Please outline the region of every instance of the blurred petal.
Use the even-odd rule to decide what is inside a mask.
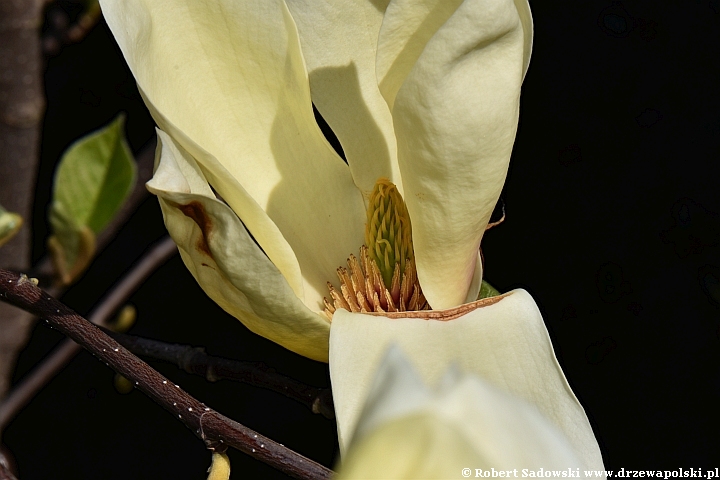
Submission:
[[[294,23],[282,0],[231,1],[189,0],[128,0],[102,2],[104,14],[160,128],[168,132],[208,170],[216,176],[230,176],[243,188],[240,194],[226,182],[213,185],[221,196],[228,199],[253,236],[267,226],[259,223],[255,203],[273,220],[296,255],[304,280],[320,293],[337,267],[362,243],[364,210],[362,197],[354,185],[349,169],[335,153],[325,139],[314,121],[307,77]],[[213,163],[193,149],[194,144],[218,161]],[[308,303],[319,303],[321,297],[305,292]]]
[[[481,238],[504,183],[517,125],[525,39],[521,20],[513,0],[483,0],[462,3],[424,46],[397,93],[392,109],[398,145],[398,157],[407,206],[413,223],[413,238],[419,279],[428,302],[435,309],[445,309],[461,304],[465,298],[478,294],[468,291],[475,268],[475,260]],[[408,42],[409,55],[421,48],[412,37]],[[415,13],[413,9],[402,9],[403,14]],[[396,62],[404,63],[402,51]],[[388,18],[394,10],[388,7]],[[430,20],[419,23],[424,27]]]
[[[434,392],[427,388],[397,346],[391,348],[385,355],[375,379],[349,450],[341,465],[339,478],[459,478],[458,473],[470,466],[484,470],[545,469],[567,472],[580,466],[569,443],[554,426],[539,414],[535,407],[495,388],[477,377],[460,374],[450,368]]]
[[[431,320],[420,318],[403,318],[398,314],[389,314],[393,318],[347,312],[340,309],[334,314],[330,338],[330,370],[340,443],[343,450],[347,447],[349,433],[355,429],[364,401],[371,388],[373,376],[388,345],[395,343],[408,355],[425,383],[436,384],[449,364],[455,363],[464,371],[479,376],[504,392],[517,396],[536,406],[542,415],[558,428],[570,442],[576,455],[587,468],[602,469],[602,459],[598,445],[584,411],[570,388],[556,359],[539,310],[528,293],[523,290],[515,290],[502,296],[483,300],[478,303],[485,306],[468,311],[456,318],[449,316],[453,311],[426,313],[438,316],[444,315],[451,320]],[[472,307],[464,306],[457,310],[463,312]],[[419,317],[422,311],[411,315]]]
[[[353,446],[337,469],[338,473],[332,478],[336,480],[437,479],[449,479],[462,478],[460,474],[469,464],[479,469],[485,463],[480,455],[472,449],[472,445],[455,425],[447,423],[430,414],[416,414],[389,422]]]
[[[287,0],[288,7],[297,25],[303,53],[308,71],[313,102],[340,140],[355,182],[367,198],[378,178],[386,177],[401,188],[397,162],[395,136],[390,112],[379,91],[375,71],[375,64],[378,34],[388,0]]]
[[[294,293],[284,277],[255,243],[240,220],[228,206],[215,198],[198,165],[184,149],[163,132],[158,132],[158,151],[160,156],[155,174],[147,188],[159,198],[166,226],[173,240],[177,243],[183,261],[203,290],[222,308],[237,318],[252,331],[300,354],[316,360],[327,361],[329,325],[321,316],[309,310]]]

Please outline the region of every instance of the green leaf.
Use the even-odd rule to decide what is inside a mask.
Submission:
[[[70,283],[71,278],[68,278],[68,274],[77,262],[80,250],[80,233],[82,226],[76,223],[65,209],[65,205],[62,203],[54,202],[49,213],[49,217],[52,233],[48,241],[48,246],[55,270],[58,275],[65,284]]]
[[[499,295],[500,295],[500,292],[483,279],[482,281],[480,291],[478,296],[478,300]]]
[[[124,137],[124,114],[120,114],[115,120],[105,127],[77,141],[67,149],[60,161],[55,176],[53,197],[49,216],[52,232],[48,245],[58,275],[64,283],[68,283],[78,276],[88,265],[94,253],[95,237],[113,218],[134,186],[136,174],[136,166],[130,150]]]
[[[79,140],[69,147],[62,157],[56,173],[52,209],[58,209],[78,226],[88,226],[95,234],[99,233],[113,217],[133,187],[136,174],[136,166],[130,150],[124,137],[124,114],[120,114],[114,121],[107,126]]]

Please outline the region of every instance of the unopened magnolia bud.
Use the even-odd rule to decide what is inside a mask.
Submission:
[[[0,205],[0,246],[1,246],[13,237],[18,232],[22,225],[23,221],[21,215],[4,210]]]
[[[115,331],[121,333],[127,332],[134,324],[136,320],[137,316],[137,312],[136,308],[132,305],[128,304],[123,307],[119,312],[116,317],[113,323],[110,327]]]
[[[228,480],[230,475],[230,464],[228,456],[224,453],[213,452],[212,457],[212,462],[210,467],[208,470],[208,480]]]
[[[131,381],[125,377],[117,373],[114,376],[113,383],[115,388],[118,393],[123,394],[127,394],[133,391],[134,387]]]

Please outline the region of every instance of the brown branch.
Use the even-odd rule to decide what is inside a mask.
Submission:
[[[107,331],[109,335],[130,351],[139,356],[167,362],[175,365],[189,373],[203,376],[209,381],[228,379],[275,391],[304,405],[317,414],[321,414],[330,420],[335,418],[331,390],[310,386],[291,378],[278,373],[273,369],[260,362],[244,362],[208,355],[203,348],[168,343],[140,337]]]
[[[70,340],[65,340],[58,348],[37,367],[20,382],[0,404],[0,432],[38,392],[49,381],[79,352],[81,347],[76,343]],[[90,317],[91,322],[98,325],[106,325],[112,315],[144,281],[150,274],[177,252],[176,246],[170,238],[166,237],[149,251],[111,291],[109,295],[101,301]]]
[[[0,269],[0,299],[28,311],[44,320],[64,334],[71,338],[133,383],[153,400],[175,416],[200,437],[209,449],[222,450],[227,446],[233,447],[295,478],[306,479],[329,478],[333,471],[261,435],[211,409],[188,394],[153,369],[95,326],[40,289],[24,275]]]

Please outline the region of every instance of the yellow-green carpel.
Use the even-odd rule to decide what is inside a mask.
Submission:
[[[375,261],[380,271],[385,285],[389,290],[392,286],[392,278],[398,262],[400,266],[400,272],[404,273],[406,268],[406,262],[414,260],[412,241],[412,229],[409,215],[403,199],[395,185],[385,178],[379,178],[370,196],[365,233],[365,244],[369,250],[370,258]]]
[[[341,267],[336,270],[341,283],[339,292],[329,281],[328,286],[332,300],[324,299],[325,308],[324,313],[330,319],[337,308],[343,308],[352,312],[398,312],[424,310],[430,309],[419,285],[414,259],[410,218],[403,200],[395,185],[386,178],[380,178],[376,183],[370,196],[365,233],[365,244],[360,249],[360,258],[350,255],[347,261],[348,268]]]

